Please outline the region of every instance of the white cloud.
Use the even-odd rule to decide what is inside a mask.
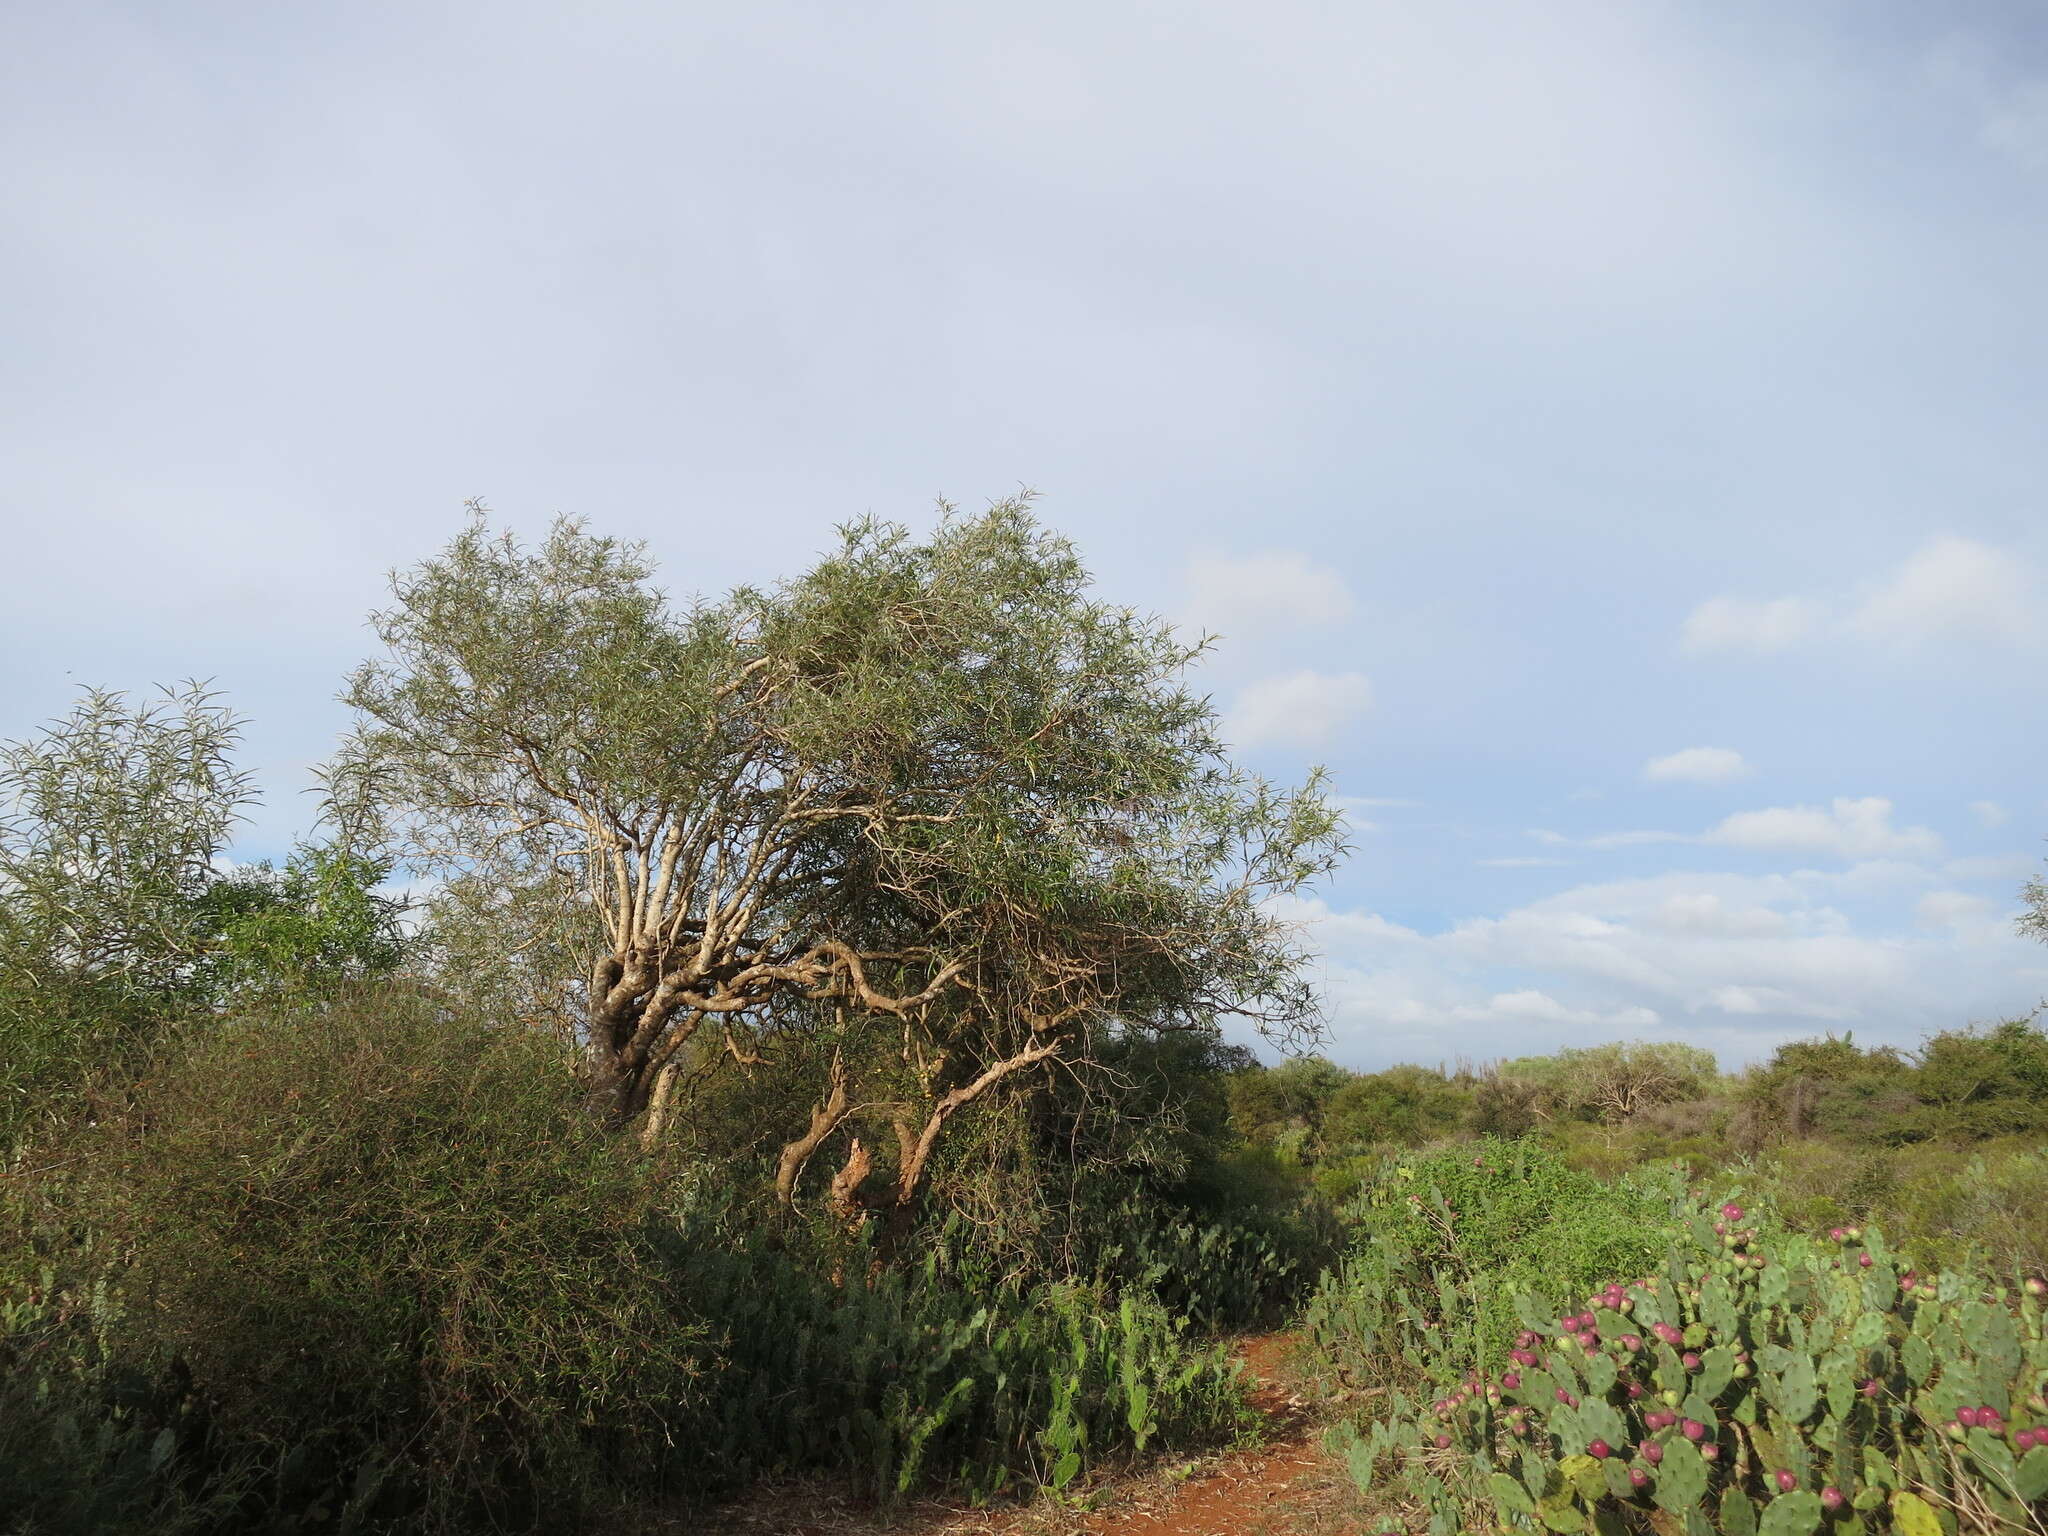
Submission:
[[[1963,857],[1949,861],[1942,866],[1942,873],[1952,881],[1983,881],[2018,882],[2040,872],[2040,861],[2023,854]]]
[[[1937,857],[1942,851],[1941,839],[1925,827],[1896,828],[1891,824],[1892,803],[1884,797],[1836,797],[1828,808],[1796,806],[1737,813],[1726,818],[1700,840],[1708,843],[1764,851],[1824,853],[1851,859]]]
[[[1769,1014],[1787,1014],[1792,1016],[1832,1018],[1845,1016],[1842,1011],[1822,1008],[1817,1012],[1814,1005],[1806,1003],[1781,989],[1772,987],[1728,985],[1714,989],[1710,997],[1710,1006],[1723,1013],[1738,1016],[1755,1016]]]
[[[1357,832],[1371,832],[1380,830],[1380,824],[1369,813],[1383,810],[1419,808],[1423,802],[1401,798],[1354,796],[1332,796],[1331,801],[1347,827]]]
[[[1695,655],[1726,652],[1766,655],[1784,651],[1817,630],[1825,616],[1825,607],[1811,599],[1799,597],[1759,600],[1723,596],[1711,598],[1698,605],[1686,619],[1681,636],[1681,649]]]
[[[1271,745],[1315,746],[1329,741],[1341,727],[1370,707],[1373,692],[1366,676],[1356,672],[1329,674],[1306,670],[1259,680],[1240,690],[1224,722],[1226,737],[1238,748]]]
[[[1743,875],[1676,871],[1648,878],[1576,886],[1504,912],[1425,933],[1370,912],[1336,910],[1311,899],[1282,904],[1321,952],[1336,1058],[1363,1063],[1484,1059],[1620,1038],[1678,1039],[1706,1046],[1731,1067],[1821,1028],[1848,1025],[1875,1041],[1910,1045],[1931,1029],[2032,1005],[2040,988],[2024,971],[2038,956],[1989,903],[1963,893],[1890,888],[1877,911],[1853,917],[1835,902],[1857,889],[1853,872]]]
[[[1710,935],[1729,937],[1765,937],[1779,935],[1787,930],[1787,918],[1772,907],[1756,903],[1736,904],[1712,890],[1682,890],[1672,892],[1657,906],[1644,914],[1643,920],[1658,931],[1670,934]]]
[[[1971,803],[1970,808],[1985,828],[1996,828],[2005,824],[2010,818],[2010,813],[2002,806],[1995,802],[1987,800],[1981,800]]]
[[[1547,829],[1530,829],[1529,836],[1550,846],[1581,846],[1601,850],[1681,843],[1741,848],[1759,852],[1818,853],[1856,861],[1864,879],[1881,868],[1890,881],[1902,870],[1924,880],[1926,872],[1906,860],[1939,857],[1943,842],[1930,828],[1893,826],[1891,800],[1874,797],[1836,797],[1828,807],[1774,807],[1731,814],[1705,832],[1693,834],[1657,829],[1624,830],[1574,839]]]
[[[1704,784],[1724,784],[1752,775],[1755,771],[1736,750],[1714,747],[1693,747],[1647,761],[1641,775],[1649,782],[1682,782]]]
[[[1365,798],[1338,796],[1331,801],[1344,825],[1352,831],[1364,833],[1379,830],[1379,824],[1365,814],[1375,803]]]
[[[1847,627],[1854,635],[1902,646],[1914,646],[1961,634],[2012,640],[2028,635],[2034,622],[2027,594],[2031,582],[2017,558],[1975,540],[1946,536],[1931,541],[1907,559],[1895,574],[1865,597],[1848,618]]]
[[[1920,898],[1915,908],[1916,921],[1924,928],[1957,928],[1981,919],[1992,910],[1992,903],[1985,897],[1952,890],[1930,892]]]
[[[1483,1004],[1465,1004],[1452,1009],[1452,1016],[1464,1023],[1503,1022],[1513,1024],[1538,1024],[1610,1030],[1640,1030],[1657,1026],[1662,1021],[1656,1010],[1635,1005],[1609,1010],[1572,1008],[1537,988],[1494,994]]]
[[[1560,859],[1540,857],[1500,857],[1475,860],[1477,867],[1498,868],[1532,868],[1565,867],[1569,861]]]
[[[1184,613],[1190,625],[1234,639],[1309,625],[1325,625],[1342,621],[1356,610],[1341,573],[1293,551],[1269,551],[1249,555],[1197,554],[1189,560],[1186,576],[1187,600]]]
[[[1700,603],[1684,621],[1680,648],[1689,654],[1733,653],[1763,656],[1782,652],[1806,640],[1824,638],[1910,650],[1953,639],[1989,640],[2009,644],[2034,642],[2041,635],[2039,587],[2030,568],[2015,554],[1972,539],[1947,534],[1927,541],[1889,574],[1848,599],[1799,594],[1766,601],[1720,595]]]

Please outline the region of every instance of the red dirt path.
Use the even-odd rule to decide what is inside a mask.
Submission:
[[[1240,1354],[1257,1383],[1252,1402],[1269,1423],[1267,1444],[1225,1459],[1204,1473],[1168,1491],[1159,1502],[1093,1515],[1075,1529],[1093,1536],[1250,1536],[1284,1516],[1288,1495],[1296,1483],[1323,1465],[1308,1442],[1307,1417],[1302,1402],[1284,1387],[1279,1364],[1293,1342],[1291,1335],[1268,1335],[1245,1341]]]

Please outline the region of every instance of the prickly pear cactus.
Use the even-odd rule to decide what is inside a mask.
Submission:
[[[1475,1363],[1433,1403],[1401,1418],[1391,1440],[1428,1473],[1432,1525],[1462,1496],[1473,1519],[1506,1531],[1655,1532],[1660,1536],[1844,1536],[2048,1532],[2048,1349],[2042,1313],[2048,1286],[2034,1276],[2013,1284],[1968,1274],[1921,1275],[1874,1232],[1839,1228],[1821,1238],[1775,1230],[1733,1200],[1691,1211],[1661,1273],[1610,1284],[1563,1313],[1524,1296],[1516,1302],[1523,1329],[1505,1361]],[[1415,1329],[1416,1360],[1428,1361],[1428,1330]]]

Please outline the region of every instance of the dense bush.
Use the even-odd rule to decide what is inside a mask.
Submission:
[[[546,1040],[448,1016],[425,996],[386,987],[329,1010],[196,1023],[117,1104],[41,1154],[79,1171],[68,1183],[39,1185],[21,1270],[40,1264],[76,1286],[100,1285],[121,1302],[106,1321],[104,1347],[128,1371],[157,1384],[156,1412],[182,1416],[194,1455],[258,1460],[276,1471],[274,1495],[338,1506],[360,1476],[387,1486],[380,1506],[441,1518],[485,1505],[515,1513],[539,1498],[568,1505],[625,1470],[658,1465],[694,1396],[695,1334],[645,1233],[649,1182],[590,1117],[568,1059]],[[71,1236],[82,1228],[99,1236],[86,1251]]]
[[[2048,1515],[2048,1358],[2037,1277],[1999,1283],[1969,1272],[1914,1273],[1874,1229],[1836,1228],[1823,1238],[1798,1235],[1735,1202],[1692,1209],[1661,1267],[1610,1280],[1560,1307],[1528,1294],[1517,1299],[1522,1330],[1505,1354],[1483,1362],[1420,1344],[1414,1395],[1396,1389],[1390,1413],[1341,1437],[1361,1487],[1387,1474],[1441,1534],[1481,1527],[1599,1532],[1723,1532],[1741,1536],[1895,1530],[1916,1536],[2039,1529]]]
[[[1980,1262],[1999,1272],[2048,1272],[2048,1154],[2037,1139],[2016,1138],[2004,1142],[1922,1144],[1908,1148],[1867,1148],[1820,1140],[1786,1143],[1742,1170],[1747,1183],[1767,1194],[1793,1225],[1811,1230],[1875,1221],[1924,1264],[1945,1269]]]
[[[34,1179],[9,1181],[9,1251],[0,1265],[0,1391],[11,1414],[0,1440],[19,1479],[33,1467],[46,1506],[25,1531],[176,1527],[181,1518],[250,1531],[331,1519],[341,1528],[537,1528],[622,1500],[714,1496],[764,1472],[831,1473],[884,1497],[939,1484],[972,1494],[1066,1482],[1135,1451],[1231,1435],[1244,1412],[1237,1367],[1188,1320],[1256,1312],[1309,1261],[1284,1256],[1270,1227],[1196,1224],[1157,1206],[1124,1208],[1116,1244],[1090,1250],[1101,1278],[1066,1284],[994,1270],[964,1221],[920,1238],[915,1257],[880,1252],[872,1235],[768,1212],[715,1161],[641,1154],[594,1115],[570,1054],[548,1037],[464,1017],[416,989],[381,986],[331,1006],[189,1023],[167,1039],[144,1076],[102,1096],[95,1119],[39,1144]]]
[[[150,1385],[109,1362],[104,1334],[119,1301],[102,1285],[75,1290],[60,1284],[54,1271],[42,1270],[25,1283],[0,1284],[0,1532],[16,1536],[193,1536],[220,1529],[233,1518],[244,1481],[235,1467],[219,1466],[205,1488],[190,1489],[171,1473],[192,1423]]]
[[[1411,1347],[1476,1362],[1503,1347],[1517,1326],[1516,1298],[1536,1294],[1575,1294],[1605,1275],[1648,1265],[1662,1252],[1678,1182],[1667,1170],[1609,1183],[1572,1170],[1553,1152],[1535,1143],[1489,1140],[1410,1159],[1389,1159],[1349,1212],[1357,1221],[1350,1258],[1323,1277],[1307,1308],[1306,1329],[1334,1373],[1353,1384],[1383,1381]]]
[[[727,1491],[763,1474],[829,1472],[884,1500],[921,1485],[948,1486],[982,1499],[1009,1488],[1066,1487],[1080,1474],[1152,1445],[1186,1445],[1233,1434],[1246,1415],[1237,1369],[1225,1349],[1192,1333],[1186,1320],[1144,1293],[1068,1285],[963,1284],[945,1272],[943,1244],[914,1269],[877,1264],[859,1243],[841,1252],[838,1280],[759,1242],[736,1248],[685,1246],[676,1255],[677,1270],[699,1314],[711,1321],[705,1403],[690,1425],[691,1449],[677,1481],[683,1492]]]

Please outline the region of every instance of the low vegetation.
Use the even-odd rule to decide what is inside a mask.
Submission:
[[[350,682],[359,725],[328,770],[324,821],[277,866],[228,862],[229,834],[250,800],[234,716],[202,688],[143,703],[96,692],[0,764],[0,1534],[567,1531],[697,1511],[766,1479],[823,1479],[883,1506],[919,1494],[1064,1497],[1140,1459],[1231,1444],[1254,1424],[1231,1333],[1298,1323],[1370,1529],[1729,1533],[2043,1531],[2048,1480],[2041,1276],[2048,1265],[2048,1037],[2031,1019],[1937,1034],[1912,1054],[1833,1038],[1796,1043],[1739,1077],[1672,1043],[1607,1044],[1485,1065],[1354,1073],[1308,1055],[1267,1068],[1223,1036],[1233,1016],[1298,1049],[1315,1017],[1300,950],[1265,898],[1308,888],[1345,853],[1319,782],[1279,789],[1230,765],[1180,671],[1196,652],[1156,624],[1092,601],[1074,554],[1011,502],[918,541],[873,523],[789,584],[684,606],[654,588],[643,553],[566,524],[531,552],[477,522],[439,558],[397,578],[380,657]]]

